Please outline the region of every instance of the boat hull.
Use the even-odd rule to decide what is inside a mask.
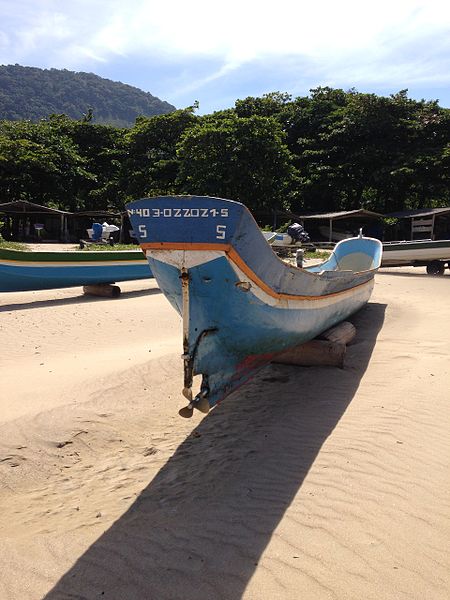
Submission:
[[[293,242],[291,236],[286,233],[280,233],[274,232],[274,236],[270,239],[269,243],[274,247],[292,247],[294,246],[301,247],[302,243],[300,242]]]
[[[148,263],[142,251],[66,252],[25,252],[13,250],[0,249],[0,292],[26,291],[111,283],[122,281],[145,279],[152,277]]]
[[[249,279],[225,255],[221,256],[200,252],[198,257],[190,253],[190,258],[202,262],[189,267],[189,317],[190,325],[185,353],[195,357],[192,375],[207,375],[208,403],[213,406],[252,377],[259,369],[267,365],[279,354],[313,338],[328,328],[345,319],[365,305],[369,299],[374,285],[373,277],[353,289],[317,298],[297,300],[293,299],[275,298],[262,289],[241,287],[240,283]],[[179,314],[183,316],[183,295],[180,273],[190,261],[185,252],[180,252],[178,265],[167,263],[159,250],[148,250],[147,255],[158,284]]]
[[[440,260],[445,261],[450,260],[450,240],[420,240],[416,241],[410,241],[388,242],[383,244],[383,256],[381,266],[408,266],[416,263],[423,264],[436,260]]]
[[[128,206],[133,229],[140,232],[141,247],[145,250],[152,271],[160,288],[183,319],[183,353],[185,380],[184,395],[189,398],[193,376],[202,374],[202,384],[194,402],[206,399],[210,407],[218,403],[281,353],[313,338],[326,329],[348,317],[367,303],[374,284],[374,273],[379,264],[381,244],[378,240],[354,239],[352,245],[338,244],[332,257],[321,266],[307,270],[285,264],[273,252],[244,205],[226,200],[201,197],[164,197],[139,201]],[[363,266],[359,273],[352,270],[353,259]]]

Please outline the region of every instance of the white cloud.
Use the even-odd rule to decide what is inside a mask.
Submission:
[[[167,4],[136,1],[123,5],[115,4],[114,11],[91,40],[93,44],[108,50],[115,49],[123,53],[135,52],[138,47],[142,50],[159,49],[172,54],[193,54],[222,56],[229,62],[239,62],[252,59],[263,54],[278,55],[296,53],[316,58],[329,56],[333,52],[344,53],[376,48],[380,43],[401,38],[407,40],[425,32],[448,31],[450,10],[447,3],[437,0],[380,0],[376,3],[359,0],[324,1],[314,3],[295,0],[280,0],[276,3],[265,0],[230,0],[215,7],[211,0],[198,0],[193,4],[184,0]]]
[[[220,3],[208,0],[160,2],[144,0],[91,0],[73,0],[64,6],[56,0],[18,0],[0,0],[0,62],[71,68],[77,70],[95,69],[92,63],[113,61],[115,56],[128,57],[147,55],[154,57],[205,57],[218,59],[222,66],[217,71],[191,84],[191,89],[202,86],[253,60],[264,59],[277,61],[286,56],[312,61],[318,71],[331,79],[353,74],[355,80],[368,78],[375,81],[399,78],[399,74],[410,73],[415,80],[426,81],[448,76],[449,69],[442,60],[434,57],[436,53],[430,44],[428,62],[413,51],[415,43],[450,38],[450,5],[442,0],[382,0],[368,2],[363,0],[328,0],[303,2],[299,0],[228,0]]]

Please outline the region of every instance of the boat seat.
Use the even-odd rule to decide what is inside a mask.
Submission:
[[[373,257],[365,253],[360,252],[356,253],[348,254],[337,259],[338,271],[349,271],[358,272],[370,270],[374,268],[374,264]]]

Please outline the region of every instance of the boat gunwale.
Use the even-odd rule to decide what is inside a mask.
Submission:
[[[146,242],[141,244],[142,249],[146,252],[148,250],[171,250],[194,251],[221,251],[240,269],[249,277],[249,279],[269,295],[277,299],[284,300],[302,300],[317,301],[321,299],[342,295],[365,285],[373,280],[372,278],[338,291],[317,295],[286,294],[282,292],[277,292],[259,277],[240,256],[231,244],[188,243],[184,242],[180,243],[174,242]],[[288,265],[278,257],[279,262],[288,269],[292,268],[298,271],[309,275],[317,279],[321,279],[321,274],[327,271],[317,272],[310,272],[305,269],[292,265]],[[375,274],[378,269],[378,268],[358,272],[350,271],[342,271],[342,273],[351,273],[355,275],[366,275],[371,273]]]
[[[411,240],[397,241],[383,242],[383,251],[392,251],[418,249],[424,249],[437,247],[450,248],[450,239],[444,240],[432,240],[428,239],[426,240]]]
[[[75,250],[73,251],[28,251],[5,248],[0,248],[0,264],[4,264],[8,263],[19,266],[23,263],[29,263],[30,267],[34,263],[43,263],[49,266],[56,265],[64,263],[69,265],[79,263],[83,264],[98,263],[126,262],[146,260],[145,255],[140,248],[135,250],[121,250],[85,252]]]

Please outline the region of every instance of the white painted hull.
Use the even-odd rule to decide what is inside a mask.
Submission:
[[[271,240],[270,244],[274,247],[281,247],[296,246],[300,247],[302,245],[301,242],[297,242],[293,244],[291,236],[285,233],[276,233],[274,238]]]
[[[450,261],[450,240],[440,240],[436,241],[426,240],[421,241],[408,241],[384,243],[383,247],[382,266],[393,266],[410,265],[416,262],[425,264],[429,262],[437,260],[444,261]]]

